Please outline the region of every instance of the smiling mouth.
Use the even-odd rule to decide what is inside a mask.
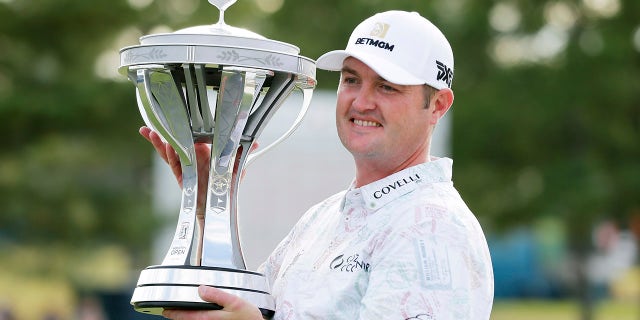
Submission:
[[[360,120],[356,119],[352,119],[352,121],[355,125],[365,127],[380,127],[383,126],[379,123],[371,121]]]

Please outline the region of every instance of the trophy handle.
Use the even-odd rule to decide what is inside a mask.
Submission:
[[[286,139],[299,127],[307,112],[310,105],[313,93],[313,88],[305,88],[295,87],[303,92],[303,102],[301,107],[296,118],[288,130],[272,143],[260,150],[248,155],[245,166],[249,166],[253,161],[274,147],[282,142]]]
[[[150,70],[146,69],[137,70],[137,77],[132,77],[137,86],[136,95],[138,102],[138,106],[145,122],[149,126],[157,132],[174,148],[180,159],[181,163],[187,165],[191,165],[194,159],[189,150],[190,145],[192,145],[190,129],[185,127],[175,128],[175,123],[167,121],[164,114],[161,106],[155,102],[150,84],[147,79],[151,78]],[[181,110],[177,108],[178,112],[172,111],[169,116],[180,121],[176,123],[183,123],[189,126],[189,121],[186,112],[180,112]],[[156,72],[156,74],[166,75]]]
[[[180,158],[183,178],[183,189],[177,228],[169,251],[165,257],[163,264],[183,265],[189,262],[195,262],[196,255],[192,255],[193,242],[193,234],[196,230],[197,218],[196,208],[197,204],[197,171],[195,159],[195,149],[188,114],[183,107],[185,103],[171,75],[164,70],[139,69],[136,73],[137,95],[139,106],[144,119],[147,124],[153,124],[152,128],[158,132],[173,148]]]

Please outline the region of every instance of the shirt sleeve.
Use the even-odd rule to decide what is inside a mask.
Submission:
[[[476,312],[474,304],[488,301],[478,301],[478,291],[483,291],[483,281],[489,281],[486,271],[473,252],[476,245],[472,243],[473,236],[459,226],[441,223],[435,228],[432,220],[399,230],[386,240],[372,255],[372,267],[368,286],[361,303],[360,319],[433,319],[440,320],[457,319],[489,319],[489,313],[484,311]],[[485,297],[491,301],[493,297]]]
[[[269,282],[270,285],[273,285],[281,266],[288,246],[291,241],[292,235],[292,230],[276,247],[268,257],[266,261],[264,262],[258,267],[257,271],[265,276]]]

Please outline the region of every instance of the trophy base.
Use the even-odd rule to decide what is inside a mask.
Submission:
[[[185,266],[151,266],[142,271],[132,297],[131,303],[136,311],[149,314],[161,315],[163,310],[168,309],[211,310],[222,309],[219,305],[202,300],[199,296],[197,288],[201,285],[209,285],[223,290],[239,297],[258,307],[262,313],[265,319],[269,319],[275,314],[275,305],[273,298],[269,295],[268,284],[265,277],[258,273],[248,271],[225,268]]]
[[[134,304],[134,309],[139,312],[147,314],[157,315],[161,315],[165,309],[196,310],[219,310],[223,308],[216,304],[209,303],[187,302],[163,301],[155,301],[151,302],[141,302]],[[268,310],[259,308],[264,319],[271,319],[275,312],[272,310]]]

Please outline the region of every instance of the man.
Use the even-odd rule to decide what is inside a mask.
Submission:
[[[430,157],[431,136],[438,121],[452,105],[453,54],[450,45],[438,28],[415,12],[389,11],[372,16],[356,27],[350,38],[346,49],[329,52],[318,59],[317,66],[322,69],[341,72],[336,111],[336,125],[341,142],[353,156],[356,168],[355,179],[350,188],[310,208],[259,269],[269,280],[276,303],[276,319],[489,319],[493,298],[493,273],[487,244],[479,223],[460,197],[451,180],[451,159]],[[214,288],[202,286],[199,292],[203,299],[224,306],[220,311],[165,311],[164,316],[173,319],[262,319],[259,310],[247,302]],[[175,153],[146,127],[140,133],[151,141],[180,179],[179,165]]]

